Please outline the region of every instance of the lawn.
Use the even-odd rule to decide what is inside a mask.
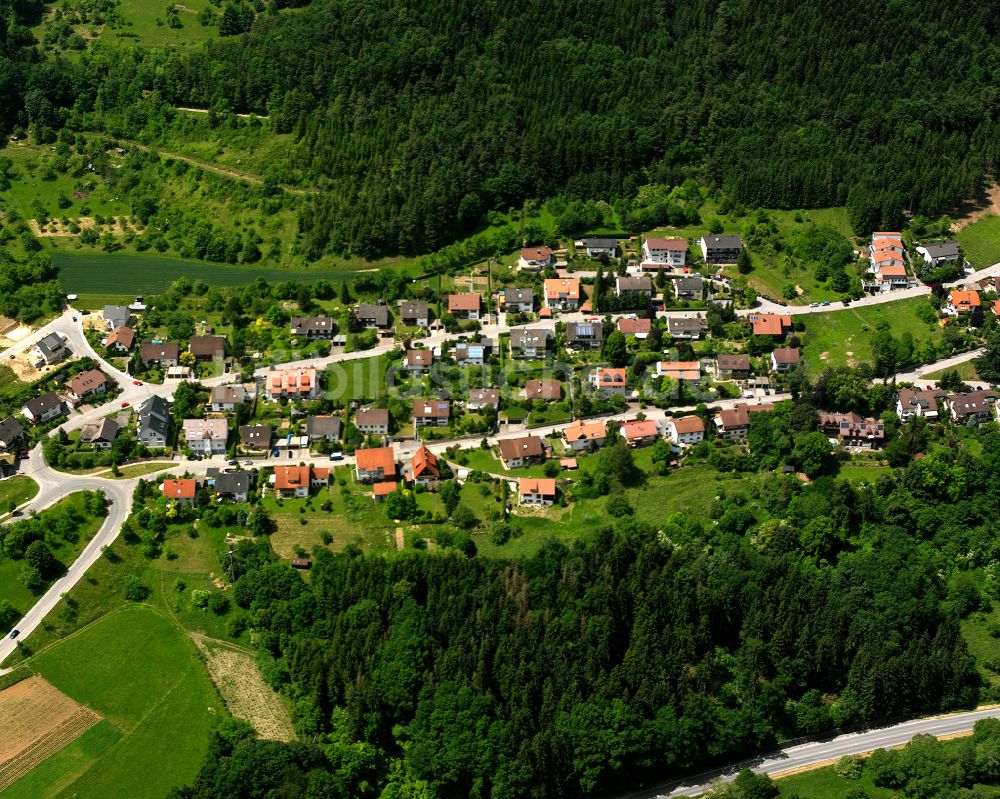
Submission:
[[[976,368],[974,361],[965,361],[954,366],[948,369],[943,369],[925,374],[922,379],[929,380],[940,380],[946,372],[957,372],[961,380],[966,381],[977,381],[981,380]]]
[[[327,387],[326,396],[342,406],[352,400],[365,401],[374,401],[385,395],[388,389],[386,376],[390,362],[385,354],[371,357],[353,359],[332,364],[324,370],[327,378]]]
[[[174,786],[191,781],[207,749],[210,731],[217,716],[226,710],[185,632],[162,614],[149,607],[129,605],[33,658],[32,667],[66,694],[99,713],[123,734],[114,742],[109,733],[88,752],[72,753],[79,776],[59,792],[57,786],[48,786],[48,792],[25,794],[38,797],[64,793],[78,798],[118,796],[161,798]],[[169,757],[164,756],[164,743],[169,741]]]
[[[16,476],[0,482],[0,514],[6,513],[9,508],[18,506],[34,497],[38,492],[38,484],[30,478],[23,476]]]
[[[850,307],[842,310],[800,316],[806,327],[806,332],[802,334],[803,348],[806,362],[813,371],[821,371],[824,367],[850,365],[871,360],[871,336],[879,322],[886,322],[897,339],[906,333],[911,333],[916,344],[928,338],[940,338],[940,327],[924,322],[917,315],[917,308],[928,304],[928,299],[916,297],[878,305]]]
[[[989,215],[965,227],[957,234],[957,238],[968,261],[978,269],[1000,262],[1000,216]]]

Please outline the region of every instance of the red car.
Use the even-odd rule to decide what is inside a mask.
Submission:
[[[129,402],[122,402],[121,405],[122,408],[126,408],[129,407]]]
[[[143,384],[141,381],[135,380],[133,381],[133,385],[138,386],[142,386]]]

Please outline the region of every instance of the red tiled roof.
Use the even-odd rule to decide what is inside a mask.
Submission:
[[[437,457],[425,446],[421,446],[414,455],[412,461],[412,472],[415,479],[426,475],[436,477],[440,477],[440,469]]]
[[[481,301],[480,295],[475,293],[462,293],[460,294],[450,294],[448,300],[448,306],[449,310],[462,310],[467,311],[480,309]]]
[[[749,316],[753,326],[753,335],[780,336],[788,329],[792,328],[792,322],[790,315],[780,314],[771,314],[763,313]]]
[[[197,488],[197,482],[193,479],[170,479],[163,482],[161,490],[164,497],[175,499],[194,499]]]
[[[698,432],[704,432],[704,422],[699,416],[687,416],[676,418],[670,420],[678,434]]]
[[[355,454],[357,466],[360,471],[372,472],[382,468],[384,475],[395,474],[395,457],[392,447],[383,447],[379,448],[370,448],[357,450]]]
[[[519,484],[519,489],[522,496],[527,494],[546,496],[556,496],[556,480],[544,478],[521,478]]]

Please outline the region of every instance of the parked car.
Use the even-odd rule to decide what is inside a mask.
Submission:
[[[138,386],[142,386],[143,384],[142,382],[137,380],[133,380],[133,385]]]
[[[126,408],[130,406],[130,403],[126,401],[122,401],[121,406],[122,408]]]
[[[332,453],[329,457],[329,461],[342,461],[344,457],[342,453]]]
[[[19,636],[19,632],[21,632],[17,629],[15,629],[10,632],[9,637],[11,639],[15,639]]]

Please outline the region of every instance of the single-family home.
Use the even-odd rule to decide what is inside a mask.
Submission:
[[[10,452],[20,447],[24,441],[25,431],[22,425],[12,416],[9,416],[0,423],[0,451],[5,452]]]
[[[575,242],[575,246],[578,255],[582,249],[588,258],[604,260],[617,257],[619,251],[617,240],[612,238],[586,238]]]
[[[689,382],[699,382],[701,379],[701,365],[699,361],[658,361],[656,367],[656,373],[657,377],[666,377],[676,381]]]
[[[414,454],[410,467],[410,478],[413,483],[429,487],[435,485],[442,475],[438,459],[427,447],[422,445]]]
[[[342,429],[342,420],[340,416],[332,415],[326,415],[322,416],[308,416],[306,423],[306,434],[311,442],[316,442],[322,440],[329,442],[335,442],[340,440]]]
[[[137,416],[137,438],[140,443],[149,448],[165,448],[168,443],[171,424],[171,415],[168,401],[160,395],[152,395],[136,406]]]
[[[297,338],[304,338],[308,340],[330,340],[336,335],[337,327],[335,320],[324,315],[310,317],[296,316],[290,318],[290,335]]]
[[[369,409],[360,409],[355,413],[354,422],[355,426],[365,435],[387,435],[389,431],[390,421],[390,415],[388,409],[380,408],[373,408]]]
[[[50,391],[28,400],[22,409],[23,415],[32,423],[37,425],[46,422],[63,414],[65,410],[63,402],[55,391]]]
[[[416,427],[426,426],[437,427],[443,427],[448,425],[450,418],[450,402],[443,400],[432,400],[414,399],[412,403],[412,415]]]
[[[99,369],[91,369],[77,374],[68,381],[66,385],[70,400],[75,405],[79,405],[86,397],[106,391],[107,387],[107,379]]]
[[[548,478],[520,478],[519,483],[519,503],[524,506],[548,507],[554,504],[557,498],[557,480]]]
[[[699,301],[703,299],[704,293],[704,281],[699,277],[682,277],[672,281],[673,285],[674,295],[678,300],[692,300]]]
[[[744,247],[742,239],[735,235],[715,235],[702,237],[699,242],[703,257],[706,263],[720,264],[735,263]]]
[[[599,351],[603,344],[603,325],[599,322],[572,322],[567,324],[565,329],[566,343],[569,348],[580,351]]]
[[[224,336],[212,335],[205,335],[203,336],[194,336],[189,341],[189,352],[198,360],[204,361],[211,360],[221,360],[225,357],[226,343],[226,339]]]
[[[407,351],[404,363],[404,370],[411,376],[418,376],[428,374],[433,364],[433,354],[431,350],[423,349],[412,349]]]
[[[106,330],[113,331],[123,326],[129,325],[131,321],[131,311],[127,306],[115,305],[105,305],[102,314]]]
[[[777,348],[771,353],[770,360],[772,372],[783,373],[788,371],[801,363],[800,351],[795,348],[786,348]]]
[[[361,483],[376,483],[396,479],[396,468],[394,450],[390,447],[360,449],[355,452],[356,462],[356,480]]]
[[[746,403],[740,403],[731,409],[723,409],[715,416],[714,421],[720,436],[725,439],[745,439],[749,433],[751,414],[758,412],[774,411],[774,405],[769,403],[763,403],[755,405],[750,405]]]
[[[926,264],[932,267],[936,267],[942,264],[960,262],[962,257],[959,243],[955,241],[944,242],[920,245],[916,249],[918,253],[922,256]]]
[[[561,384],[559,380],[555,379],[532,379],[525,382],[525,397],[529,400],[557,401],[561,399],[562,395]]]
[[[624,368],[616,368],[600,367],[590,371],[589,382],[597,394],[604,396],[620,395],[624,397],[628,391],[628,382],[627,373]]]
[[[416,300],[403,300],[400,304],[400,318],[403,325],[407,327],[420,327],[425,328],[429,326],[430,316],[430,309],[429,305],[426,301]]]
[[[456,345],[453,351],[453,355],[456,362],[465,365],[482,365],[488,362],[492,348],[492,341],[484,341],[477,343],[464,343]]]
[[[537,246],[521,248],[518,263],[519,270],[531,272],[539,272],[553,265],[554,261],[553,250],[548,247]]]
[[[357,319],[365,328],[383,330],[389,327],[389,309],[383,300],[375,304],[369,303],[360,303],[354,312]]]
[[[539,359],[544,357],[547,350],[550,334],[546,329],[535,329],[515,328],[510,331],[509,340],[511,357],[525,359]]]
[[[624,422],[621,428],[621,433],[628,445],[632,447],[637,447],[654,443],[660,438],[661,432],[657,422],[651,419],[631,419]]]
[[[261,424],[255,425],[242,425],[239,430],[240,442],[240,448],[245,452],[267,452],[271,450],[273,438],[273,433],[272,429],[269,425]]]
[[[892,259],[881,258],[879,263],[875,266],[875,284],[881,292],[890,291],[896,288],[902,288],[909,285],[909,278],[905,266],[898,263],[890,262]],[[875,256],[878,260],[879,255]]]
[[[193,505],[196,495],[198,487],[197,481],[193,479],[166,479],[161,485],[161,492],[163,496],[177,504],[186,505]]]
[[[479,320],[481,315],[482,299],[478,293],[460,293],[458,294],[450,294],[448,298],[448,313],[458,319]]]
[[[749,356],[744,354],[739,354],[719,353],[716,359],[718,377],[721,379],[731,379],[738,380],[748,378],[753,373]]]
[[[869,246],[869,257],[873,265],[880,256],[884,257],[888,255],[895,259],[887,262],[893,263],[897,263],[901,265],[905,263],[905,249],[901,237],[893,236],[881,236],[873,239]]]
[[[653,284],[651,278],[647,276],[639,276],[635,277],[623,276],[617,276],[615,280],[615,292],[616,296],[620,297],[624,294],[641,294],[649,298],[653,297]]]
[[[148,368],[151,364],[156,364],[162,368],[168,368],[178,365],[180,353],[179,344],[171,342],[158,342],[149,340],[143,342],[140,351],[140,358],[144,366]]]
[[[607,427],[604,421],[588,422],[576,420],[563,429],[563,438],[568,448],[573,451],[580,451],[597,449],[604,445],[607,435]]]
[[[949,294],[949,300],[948,304],[944,309],[945,313],[952,315],[971,315],[981,308],[981,300],[977,291],[973,290],[951,290]]]
[[[208,406],[211,411],[217,412],[231,411],[248,400],[248,395],[246,389],[241,385],[227,385],[225,386],[216,386],[212,388]]]
[[[313,367],[295,367],[297,368],[276,369],[267,373],[265,380],[266,398],[271,401],[276,401],[282,399],[312,399],[319,395],[319,387],[317,377],[317,370]]]
[[[905,388],[900,388],[897,393],[896,406],[896,413],[900,420],[904,422],[909,421],[914,418],[920,416],[930,419],[935,419],[939,416],[938,401],[947,396],[947,392],[940,389],[917,390]]]
[[[651,331],[652,327],[652,323],[650,319],[646,318],[619,318],[617,321],[617,330],[627,336],[635,336],[636,339],[643,340],[647,338]]]
[[[248,502],[250,491],[253,485],[254,472],[241,470],[231,472],[209,471],[209,475],[213,490],[218,497],[232,500],[236,502]]]
[[[701,442],[704,438],[705,427],[702,419],[698,416],[691,415],[667,420],[667,431],[670,438],[673,443],[680,446],[689,446]]]
[[[688,247],[687,239],[674,238],[648,237],[643,241],[642,248],[643,257],[642,266],[643,270],[656,269],[665,266],[672,270],[681,269],[685,266]]]
[[[106,349],[113,353],[123,354],[131,351],[135,342],[135,330],[127,325],[123,325],[111,331],[106,340]]]
[[[81,428],[79,439],[81,443],[89,445],[95,449],[100,450],[110,449],[120,430],[119,424],[113,419],[108,416],[99,421],[86,424]]]
[[[498,292],[498,308],[501,312],[514,313],[530,313],[534,311],[534,292],[532,288],[506,288]]]
[[[499,410],[500,395],[498,389],[494,388],[481,388],[479,389],[471,389],[469,393],[469,398],[465,405],[467,410],[474,411],[489,409]]]
[[[574,311],[579,309],[582,301],[580,280],[576,278],[554,278],[544,280],[544,295],[545,306],[551,310],[568,311]]]
[[[224,418],[213,418],[211,419],[185,419],[182,424],[184,437],[187,447],[196,453],[208,456],[226,453],[228,432],[228,421]]]
[[[672,314],[667,317],[667,331],[673,339],[688,340],[696,340],[702,338],[707,330],[707,319],[704,314],[694,314],[676,315]]]
[[[820,431],[829,437],[836,438],[844,447],[867,449],[876,449],[881,448],[885,441],[885,427],[882,421],[871,418],[863,418],[854,412],[842,413],[818,412],[818,424]]]
[[[34,345],[31,350],[34,365],[39,369],[43,366],[56,364],[64,360],[71,354],[66,345],[66,338],[59,333],[53,332],[45,336]]]
[[[767,336],[776,339],[783,339],[791,330],[793,325],[790,314],[755,313],[748,316],[752,326],[753,335],[760,336]]]
[[[544,462],[546,458],[546,449],[542,439],[533,435],[529,435],[515,439],[503,439],[498,442],[498,447],[501,461],[505,469],[519,468],[527,465]]]
[[[276,495],[286,498],[296,497],[301,498],[309,497],[310,489],[324,486],[329,484],[329,468],[322,468],[306,466],[276,466],[274,470],[273,483]]]
[[[997,400],[997,394],[991,390],[979,390],[968,393],[949,395],[945,400],[945,405],[953,421],[960,424],[977,424],[989,421],[993,413],[993,407]]]

